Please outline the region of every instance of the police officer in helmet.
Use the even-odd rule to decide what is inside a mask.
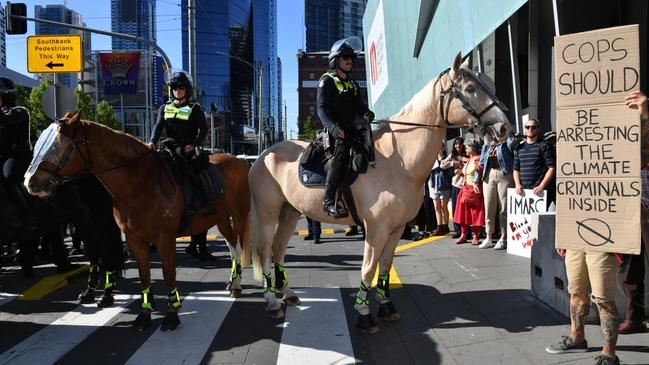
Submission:
[[[355,132],[354,122],[359,118],[371,121],[374,117],[374,113],[370,111],[362,100],[358,83],[349,77],[357,55],[362,50],[362,43],[356,36],[334,42],[328,57],[330,70],[321,76],[317,94],[317,109],[319,118],[330,134],[335,140],[332,163],[326,179],[325,194],[323,201],[323,208],[326,214],[338,218],[345,217],[349,214],[346,208],[336,204],[336,192],[343,179],[345,178],[350,158],[350,151]]]
[[[23,216],[31,225],[35,223],[33,216],[29,213],[30,208],[20,183],[31,159],[31,148],[29,139],[30,129],[30,118],[29,113],[24,107],[16,105],[17,97],[17,90],[13,81],[5,77],[0,77],[0,179],[13,201],[19,208]]]
[[[186,72],[178,70],[171,70],[167,76],[167,83],[171,91],[171,101],[160,107],[157,121],[153,129],[149,145],[153,149],[160,138],[163,131],[179,148],[181,157],[188,161],[198,153],[195,147],[202,146],[207,134],[207,125],[204,113],[200,105],[191,100],[194,90],[191,77]],[[197,171],[196,179],[205,196],[204,209],[205,214],[213,214],[215,195],[208,169]],[[192,170],[187,162],[185,171],[191,174]]]

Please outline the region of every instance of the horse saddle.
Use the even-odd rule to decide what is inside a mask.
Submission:
[[[320,187],[325,185],[327,173],[330,168],[332,160],[333,144],[331,140],[333,138],[328,132],[324,131],[317,136],[301,154],[298,171],[300,182],[307,187]],[[359,174],[367,172],[368,166],[374,166],[375,163],[371,129],[364,125],[356,124],[356,132],[353,138],[350,162],[347,168],[347,177],[346,182],[348,186],[352,185],[355,181]]]

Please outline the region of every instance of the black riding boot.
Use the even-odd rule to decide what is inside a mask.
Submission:
[[[216,211],[214,206],[216,198],[216,193],[212,181],[209,170],[205,169],[198,174],[198,178],[205,197],[204,205],[203,210],[204,215],[211,215]]]
[[[348,151],[345,152],[341,142],[337,144],[332,163],[327,175],[325,189],[325,193],[323,201],[323,208],[326,214],[338,218],[340,218],[348,216],[348,211],[342,206],[337,206],[335,197],[337,189],[345,175],[345,170],[347,167],[347,159],[345,155]]]

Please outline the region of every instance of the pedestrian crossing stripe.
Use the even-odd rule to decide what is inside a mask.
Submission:
[[[306,363],[310,364],[354,364],[356,361],[347,322],[347,317],[340,288],[336,287],[294,289],[303,302],[300,306],[288,307],[279,342],[278,364]],[[222,329],[224,320],[237,302],[255,302],[255,310],[263,311],[264,299],[260,296],[231,299],[228,291],[200,291],[185,296],[180,312],[181,324],[174,332],[162,332],[157,328],[136,348],[125,350],[132,353],[121,354],[128,364],[199,364],[209,352],[212,341]],[[87,348],[98,342],[84,342],[100,328],[122,328],[126,323],[119,323],[114,320],[124,315],[134,300],[138,300],[140,296],[117,294],[114,307],[99,309],[94,305],[79,305],[70,312],[64,313],[57,319],[29,336],[0,355],[0,364],[25,365],[55,363],[70,355],[72,351],[93,351]],[[10,323],[23,321],[20,314],[6,319],[3,326],[11,327]],[[259,326],[277,326],[272,320],[259,322]],[[128,331],[128,335],[136,338],[145,334]],[[98,341],[110,347],[110,338]],[[101,336],[106,336],[115,331],[104,331]],[[241,327],[242,331],[250,331],[254,329]],[[319,329],[314,329],[316,323]]]

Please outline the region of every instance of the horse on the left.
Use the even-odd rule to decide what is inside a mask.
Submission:
[[[141,297],[141,310],[132,326],[137,330],[143,330],[151,325],[152,299],[150,283],[149,246],[155,245],[160,256],[169,301],[166,315],[161,326],[162,331],[175,330],[180,323],[178,312],[181,305],[180,293],[176,287],[175,255],[176,251],[176,237],[203,232],[216,224],[225,237],[233,255],[231,295],[240,293],[240,279],[241,267],[249,264],[248,222],[250,209],[250,196],[247,163],[232,156],[210,156],[211,168],[218,170],[224,181],[224,195],[215,201],[215,213],[208,215],[196,214],[185,224],[181,224],[186,206],[182,187],[174,180],[170,162],[134,137],[90,121],[81,121],[78,113],[52,124],[41,135],[36,145],[34,158],[25,176],[25,185],[32,194],[45,197],[65,178],[88,172],[96,176],[113,196],[114,214],[118,224],[125,235],[129,251],[137,259],[142,290]],[[195,210],[201,212],[200,206]]]

